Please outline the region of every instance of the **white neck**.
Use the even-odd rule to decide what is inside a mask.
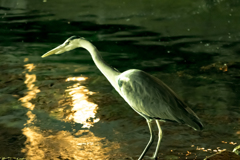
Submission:
[[[94,62],[98,68],[102,73],[108,80],[117,91],[119,92],[119,86],[118,88],[117,78],[119,74],[120,76],[120,72],[117,71],[112,68],[112,67],[105,63],[96,47],[92,44],[86,40],[81,40],[80,43],[81,47],[86,49],[87,50],[88,50],[91,55]]]

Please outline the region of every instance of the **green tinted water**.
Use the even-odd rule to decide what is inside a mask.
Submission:
[[[0,156],[11,156],[26,157],[34,159],[119,159],[130,158],[137,159],[148,141],[149,135],[147,125],[144,119],[135,113],[122,99],[96,67],[87,51],[79,49],[60,55],[56,55],[41,59],[41,55],[65,41],[69,36],[76,35],[84,37],[92,42],[100,51],[105,61],[122,72],[128,69],[134,68],[143,70],[159,78],[167,84],[186,101],[201,119],[205,127],[204,132],[197,132],[186,126],[169,123],[162,123],[163,137],[159,154],[160,159],[176,158],[181,159],[202,159],[218,150],[227,149],[232,150],[239,142],[240,129],[239,108],[239,49],[239,11],[240,3],[234,0],[228,1],[185,1],[181,2],[171,1],[103,1],[99,2],[91,1],[77,2],[73,0],[55,0],[35,1],[21,0],[17,2],[9,0],[0,0],[0,64],[1,68],[0,89],[1,98],[0,121],[2,128],[0,132],[1,142],[0,146],[2,150]],[[86,79],[65,80],[72,77],[88,77]],[[89,128],[83,128],[84,124],[93,125]],[[154,153],[153,146],[147,155]]]

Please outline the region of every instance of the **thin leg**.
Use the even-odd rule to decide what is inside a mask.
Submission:
[[[142,160],[142,159],[150,147],[153,141],[154,137],[152,130],[152,126],[151,121],[153,120],[147,120],[147,122],[150,132],[150,139],[147,145],[144,150],[140,156],[138,160]]]
[[[158,127],[159,132],[158,135],[158,140],[156,149],[154,154],[152,158],[155,159],[157,159],[158,149],[159,151],[160,144],[162,137],[162,132],[159,121],[157,120],[156,119],[156,123]]]

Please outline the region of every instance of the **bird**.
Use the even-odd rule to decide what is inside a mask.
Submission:
[[[61,54],[65,52],[70,51],[76,48],[83,48],[87,50],[90,54],[94,62],[97,67],[107,79],[110,83],[120,95],[129,105],[133,110],[143,117],[144,117],[148,125],[149,130],[150,134],[150,138],[146,146],[141,154],[137,160],[141,160],[145,157],[156,160],[158,153],[162,136],[162,132],[160,124],[161,121],[165,122],[167,121],[172,122],[176,122],[180,124],[184,124],[191,127],[195,130],[203,130],[203,125],[201,121],[197,115],[184,103],[174,91],[163,82],[159,79],[141,70],[137,69],[130,69],[121,73],[116,69],[107,64],[103,59],[100,53],[96,47],[90,42],[84,38],[79,36],[70,36],[64,43],[42,55],[42,58],[55,54]],[[156,122],[158,129],[158,139],[156,148],[154,153],[152,157],[145,156],[153,142],[154,137],[152,125],[152,121]]]

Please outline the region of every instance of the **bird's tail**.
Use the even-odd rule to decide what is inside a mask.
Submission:
[[[187,116],[188,118],[189,119],[185,121],[186,124],[191,127],[195,130],[201,130],[203,129],[203,125],[197,115],[188,107],[185,108],[188,113],[189,114],[191,115]]]

